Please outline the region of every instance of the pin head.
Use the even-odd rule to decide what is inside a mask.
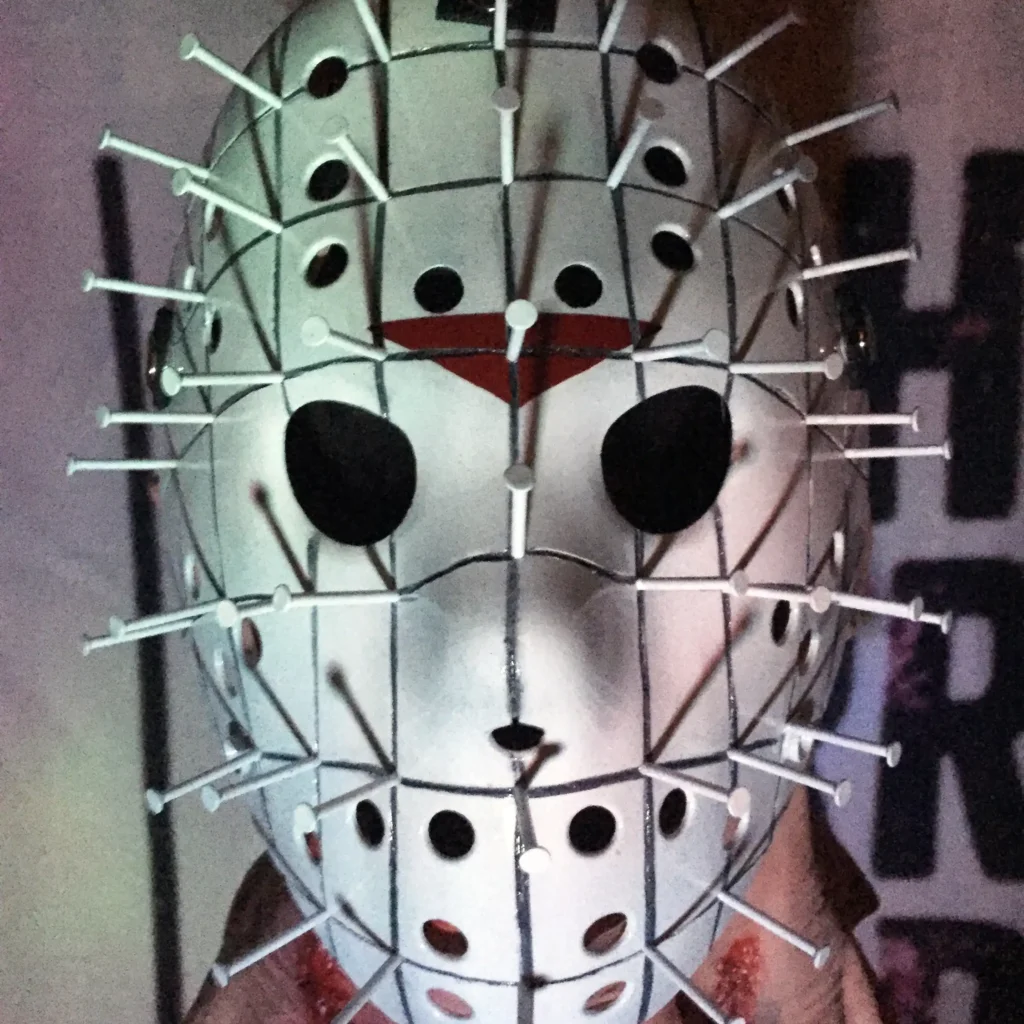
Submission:
[[[229,599],[223,599],[218,602],[216,609],[216,618],[218,625],[225,629],[229,629],[238,624],[241,618],[239,610],[235,602]]]
[[[99,151],[107,148],[110,142],[112,136],[112,132],[109,125],[105,125],[102,130],[98,146]]]
[[[551,865],[551,856],[548,850],[539,846],[525,850],[519,857],[519,866],[527,875],[535,875],[544,873]]]
[[[202,803],[207,810],[212,813],[216,811],[222,803],[222,799],[220,794],[215,787],[211,785],[203,786],[201,793]]]
[[[106,406],[101,405],[96,410],[96,421],[98,426],[103,429],[109,426],[111,422],[111,410]]]
[[[853,786],[851,780],[843,780],[836,785],[834,797],[834,802],[837,807],[841,808],[847,805],[852,796],[853,790]]]
[[[181,374],[178,370],[169,365],[165,365],[160,372],[160,386],[163,393],[168,397],[175,397],[180,391],[183,383]]]
[[[902,755],[902,744],[897,741],[889,745],[887,749],[885,759],[888,766],[893,768],[899,765]]]
[[[494,91],[491,98],[493,106],[500,112],[507,113],[512,113],[519,109],[521,102],[521,96],[517,90],[508,86],[503,86]]]
[[[155,815],[161,813],[165,805],[163,794],[154,789],[150,788],[145,791],[145,799],[147,807],[150,813]]]
[[[193,33],[188,33],[182,39],[179,45],[179,58],[186,61],[192,59],[202,48],[198,39]]]
[[[739,819],[743,819],[749,816],[751,809],[751,795],[749,790],[744,787],[737,787],[731,791],[726,803],[726,807],[728,812],[731,817]]]
[[[816,950],[812,958],[812,962],[814,967],[819,970],[823,968],[830,959],[831,951],[830,946],[824,946]]]
[[[186,194],[190,189],[194,182],[194,178],[190,171],[185,168],[180,168],[173,173],[171,180],[171,191],[174,196],[180,197]]]
[[[824,360],[824,372],[827,379],[831,381],[837,380],[842,376],[845,366],[845,361],[842,355],[838,352],[833,352]]]
[[[286,610],[290,607],[292,600],[292,593],[286,584],[280,584],[274,590],[272,596],[272,606],[276,612],[282,612]]]
[[[811,183],[815,181],[818,175],[818,168],[816,162],[806,155],[801,155],[795,163],[793,168],[797,175],[799,180],[805,183]]]
[[[832,595],[830,589],[820,585],[813,588],[810,597],[810,607],[815,613],[822,614],[828,610],[832,602]]]
[[[316,831],[318,824],[318,820],[313,807],[307,803],[301,803],[296,806],[294,813],[294,832],[297,839]]]
[[[528,492],[533,488],[535,481],[534,473],[530,466],[520,463],[516,463],[509,467],[504,474],[505,483],[510,491],[523,493]]]
[[[327,320],[320,316],[311,316],[304,321],[301,330],[302,343],[309,347],[320,347],[328,341],[331,332]]]
[[[729,582],[730,592],[735,596],[741,597],[746,595],[750,586],[749,578],[746,573],[741,570],[736,570],[729,578]]]
[[[665,109],[664,104],[659,100],[653,97],[645,96],[640,101],[637,112],[638,119],[648,122],[655,122],[659,120],[665,115]]]
[[[336,116],[324,122],[321,131],[321,135],[325,140],[334,142],[338,139],[349,137],[350,127],[348,120],[341,116]]]
[[[95,274],[89,270],[83,271],[81,288],[83,292],[87,293],[94,289],[97,278]]]
[[[229,983],[231,976],[226,967],[218,962],[215,962],[211,968],[210,974],[216,985],[221,988],[225,988]]]
[[[505,317],[506,323],[511,329],[524,331],[534,326],[538,318],[538,312],[535,306],[527,300],[518,299],[510,303],[506,310]]]
[[[724,330],[713,328],[706,332],[702,339],[703,346],[708,356],[712,360],[723,364],[729,362],[730,351],[729,336]]]

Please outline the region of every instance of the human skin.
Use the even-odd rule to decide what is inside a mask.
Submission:
[[[878,906],[874,894],[847,853],[835,841],[822,817],[810,806],[805,791],[797,790],[778,824],[774,838],[745,896],[748,902],[818,945],[829,944],[832,952],[827,965],[817,971],[806,955],[739,915],[733,915],[692,980],[728,1014],[745,1016],[748,1024],[881,1024],[869,971],[851,934],[855,925]],[[311,964],[329,967],[312,934],[280,950],[234,977],[224,990],[206,980],[184,1024],[323,1024],[352,991],[352,984],[337,971],[328,987],[311,975]],[[229,962],[300,921],[300,914],[268,856],[262,856],[249,870],[230,909],[219,960]],[[701,1024],[707,1019],[681,995],[650,1018],[649,1024]],[[355,1016],[355,1024],[392,1024],[378,1009],[369,1004]]]

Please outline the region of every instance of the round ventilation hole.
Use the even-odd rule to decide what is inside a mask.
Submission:
[[[664,838],[673,838],[681,832],[685,821],[687,809],[687,798],[683,790],[677,788],[670,791],[663,800],[660,808],[658,818],[659,828]]]
[[[466,1020],[473,1017],[473,1009],[466,1001],[459,996],[447,990],[436,988],[432,988],[427,991],[427,998],[441,1013],[448,1017],[461,1020]]]
[[[314,288],[325,288],[339,280],[346,270],[348,263],[348,253],[344,246],[339,243],[330,243],[318,250],[308,262],[305,272],[305,279],[308,285]]]
[[[467,855],[474,845],[475,834],[470,821],[458,812],[446,810],[436,813],[431,819],[428,826],[428,836],[431,844],[437,853],[446,859],[458,859]]]
[[[606,492],[617,511],[636,529],[655,534],[675,533],[697,522],[715,502],[729,470],[732,445],[732,430],[728,407],[717,392],[701,386],[687,386],[659,393],[633,407],[616,420],[605,435],[600,454]]]
[[[311,175],[307,184],[307,195],[310,200],[317,202],[325,202],[336,198],[345,188],[349,179],[349,168],[344,161],[337,159],[331,159],[323,162],[317,166]]]
[[[685,185],[688,179],[688,174],[683,160],[676,152],[664,145],[652,145],[644,154],[643,163],[648,175],[655,181],[668,187],[681,187]]]
[[[595,955],[602,955],[608,953],[618,945],[626,932],[627,920],[625,914],[618,912],[605,915],[592,923],[586,930],[583,939],[583,946],[586,951]]]
[[[608,809],[600,806],[591,805],[577,812],[571,820],[569,827],[569,842],[577,852],[587,855],[596,855],[607,849],[613,841],[616,829],[616,819]]]
[[[444,956],[454,958],[460,958],[468,952],[468,940],[461,930],[449,922],[441,919],[433,919],[424,923],[422,931],[427,944],[434,950]]]
[[[513,721],[509,724],[495,729],[491,732],[491,736],[494,741],[501,749],[511,752],[522,752],[536,748],[540,744],[544,734],[544,729],[517,721]]]
[[[435,314],[442,314],[452,311],[461,301],[464,294],[464,287],[461,277],[454,269],[444,266],[437,266],[424,271],[417,280],[414,286],[414,296],[418,304],[426,311]]]
[[[584,1012],[590,1015],[598,1014],[607,1010],[619,1001],[626,988],[625,982],[619,981],[604,986],[593,993],[585,1002],[583,1008]]]
[[[370,848],[378,848],[383,841],[385,833],[385,825],[383,817],[376,804],[369,800],[363,800],[356,804],[355,815],[355,823],[357,832],[361,840]]]
[[[668,50],[665,46],[655,42],[647,42],[640,47],[636,54],[637,62],[646,77],[653,82],[666,85],[674,83],[679,77],[680,69],[676,56]]]
[[[343,59],[337,56],[331,56],[320,60],[314,67],[307,78],[307,90],[314,99],[321,99],[329,97],[338,92],[346,83],[348,76],[348,65]]]
[[[240,625],[240,639],[243,662],[250,670],[257,668],[262,656],[262,641],[261,634],[252,619],[243,618]]]
[[[695,256],[693,248],[689,242],[679,230],[661,229],[654,234],[651,241],[651,248],[655,257],[665,268],[677,273],[685,273],[691,271],[695,264]]]
[[[586,308],[592,306],[598,302],[603,292],[603,284],[597,273],[588,266],[581,264],[573,264],[564,268],[557,276],[554,285],[556,294],[561,301],[573,308]]]
[[[416,486],[416,460],[411,444],[402,430],[388,420],[355,406],[324,400],[301,405],[290,418],[285,433],[285,466],[295,499],[312,524],[327,537],[339,543],[354,546],[367,546],[388,537],[404,519],[412,504]]]
[[[770,627],[771,638],[776,645],[781,645],[786,638],[791,618],[791,605],[786,601],[778,601],[773,608]]]

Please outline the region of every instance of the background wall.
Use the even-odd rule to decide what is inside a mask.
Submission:
[[[886,370],[875,400],[928,409],[925,441],[951,432],[958,452],[949,466],[927,460],[875,475],[876,533],[873,585],[880,595],[923,588],[962,614],[948,643],[916,631],[872,626],[854,644],[851,681],[837,704],[848,732],[896,735],[907,743],[905,765],[882,776],[859,759],[822,760],[825,773],[853,777],[859,794],[835,825],[879,888],[884,910],[862,930],[900,1023],[1013,1020],[1024,957],[1024,739],[1024,688],[1019,684],[1024,591],[1018,554],[1024,536],[1019,447],[1021,307],[1020,242],[1024,220],[1024,7],[1009,0],[832,0],[809,6],[809,27],[789,33],[757,59],[798,125],[896,88],[904,111],[832,141],[819,153],[825,191],[841,214],[840,241],[849,252],[887,247],[913,235],[923,244],[922,262],[863,279],[879,325]],[[103,259],[93,164],[101,124],[170,152],[195,159],[226,91],[219,78],[176,59],[179,37],[194,29],[209,47],[240,67],[286,11],[272,0],[119,0],[8,0],[0,22],[0,607],[0,1023],[45,1024],[73,1019],[135,1022],[156,1019],[147,824],[142,807],[140,688],[132,653],[80,656],[79,636],[100,629],[109,613],[131,614],[132,563],[123,479],[102,475],[64,479],[67,452],[119,456],[121,437],[91,429],[96,404],[117,404],[117,369],[106,302],[78,291],[79,273]],[[185,1002],[191,999],[213,956],[229,898],[258,847],[241,812],[227,806],[212,820],[193,799],[174,808]],[[163,282],[178,229],[178,207],[160,170],[133,162],[124,168],[135,277]],[[188,669],[172,647],[168,678],[174,779],[199,771],[217,757]],[[762,26],[780,5],[729,3],[711,13],[724,47]],[[848,180],[843,171],[855,157],[867,158]],[[138,306],[145,331],[153,309]]]

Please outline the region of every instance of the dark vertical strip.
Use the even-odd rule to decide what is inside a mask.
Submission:
[[[518,989],[517,1024],[532,1024],[534,1013],[534,998],[535,984],[533,959],[529,877],[519,866],[519,858],[524,848],[519,826],[517,821],[514,842],[514,856],[517,923],[520,935],[520,977]]]
[[[178,1024],[182,1015],[182,975],[177,868],[173,831],[173,813],[170,807],[161,814],[147,816],[150,869],[156,1015],[159,1024]],[[167,668],[163,639],[158,637],[141,641],[137,647],[137,664],[144,786],[165,790],[170,783],[170,748]],[[139,616],[153,615],[161,610],[161,572],[154,507],[149,497],[147,474],[127,474],[127,482],[136,611]],[[95,176],[106,275],[130,280],[133,276],[132,257],[125,188],[120,161],[103,157],[95,162]],[[108,300],[121,405],[134,410],[145,407],[144,374],[137,309],[133,296],[108,292]],[[127,458],[150,458],[152,450],[148,431],[140,426],[123,427],[124,453]]]

